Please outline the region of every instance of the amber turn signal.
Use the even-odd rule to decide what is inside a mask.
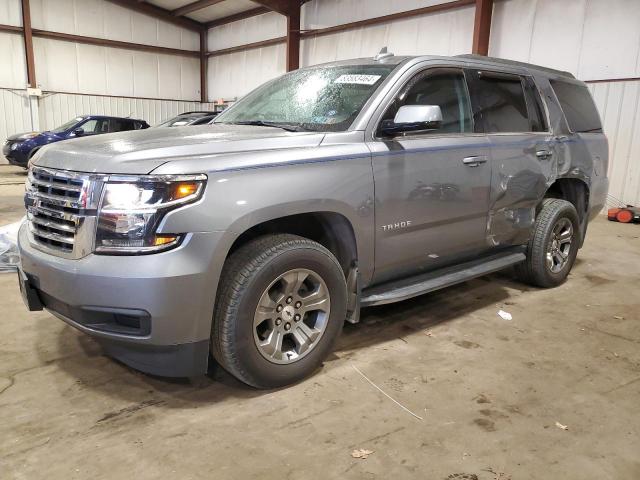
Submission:
[[[189,196],[195,194],[198,190],[200,184],[196,182],[181,182],[177,183],[175,187],[174,200],[181,199]]]
[[[178,237],[169,235],[167,236],[155,236],[153,241],[153,245],[156,246],[160,246],[169,244],[176,241]]]

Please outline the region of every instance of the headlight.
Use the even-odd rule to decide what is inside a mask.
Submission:
[[[12,145],[11,143],[10,149],[11,151],[15,151],[19,146],[19,143],[13,143]]]
[[[113,253],[130,254],[153,253],[169,249],[178,245],[182,239],[179,231],[174,234],[155,234],[160,222],[167,212],[180,206],[197,201],[202,195],[206,181],[206,175],[154,176],[150,175],[131,179],[127,177],[110,177],[104,187],[98,215],[98,222],[96,234],[96,253]]]

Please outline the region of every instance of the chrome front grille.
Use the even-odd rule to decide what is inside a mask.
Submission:
[[[70,258],[79,258],[86,255],[92,251],[97,207],[102,183],[97,176],[87,174],[37,167],[32,167],[29,172],[26,187],[25,203],[27,208],[27,216],[30,239],[34,246],[53,254]]]

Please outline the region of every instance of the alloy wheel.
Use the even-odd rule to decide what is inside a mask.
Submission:
[[[307,269],[295,269],[286,272],[276,278],[262,294],[254,315],[254,340],[260,354],[272,363],[287,364],[292,363],[309,354],[318,343],[326,329],[330,312],[330,296],[326,283],[319,274]]]

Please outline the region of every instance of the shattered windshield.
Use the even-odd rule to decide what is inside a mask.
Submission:
[[[384,80],[398,65],[350,65],[304,69],[295,71],[278,78],[253,91],[218,117],[214,123],[256,125],[267,126],[297,131],[303,130],[316,131],[344,131],[349,127],[367,101]]]

